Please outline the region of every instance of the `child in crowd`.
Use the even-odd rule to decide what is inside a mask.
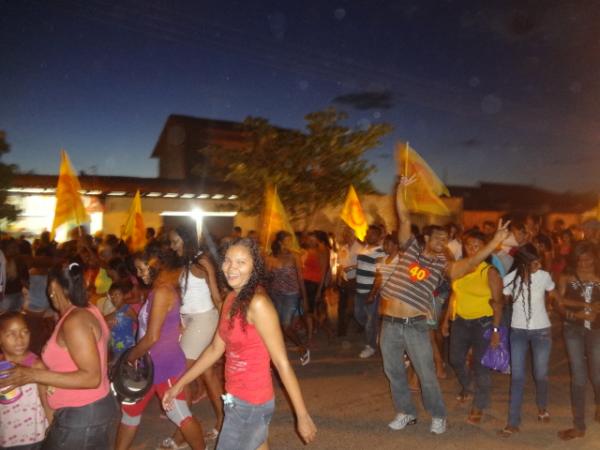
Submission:
[[[120,280],[112,284],[108,292],[111,302],[116,310],[104,316],[111,331],[111,337],[109,346],[111,361],[115,362],[123,352],[135,345],[135,334],[137,326],[137,315],[132,306],[126,301],[133,291],[133,286],[129,280]]]
[[[45,437],[46,431],[52,419],[52,411],[49,407],[46,400],[46,386],[31,383],[14,389],[4,389],[0,394],[0,448],[37,450],[42,448],[42,443]],[[30,337],[30,332],[22,314],[18,312],[11,312],[0,315],[0,349],[2,353],[0,361],[4,366],[8,362],[34,368],[44,368],[43,364],[36,355],[29,351]]]

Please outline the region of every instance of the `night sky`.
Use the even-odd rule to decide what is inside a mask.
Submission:
[[[265,117],[278,126],[302,128],[304,114],[333,105],[350,113],[349,125],[360,127],[384,121],[394,125],[394,132],[368,157],[379,169],[372,179],[381,191],[388,191],[393,178],[393,144],[398,139],[408,140],[448,184],[473,184],[482,181],[534,184],[555,190],[600,190],[600,128],[596,125],[600,111],[600,3],[591,1],[372,1],[171,1],[0,1],[0,129],[5,130],[12,149],[6,160],[18,164],[21,170],[52,174],[58,171],[59,149],[64,146],[77,169],[109,175],[157,176],[157,162],[148,158],[169,113],[239,121],[250,115]]]

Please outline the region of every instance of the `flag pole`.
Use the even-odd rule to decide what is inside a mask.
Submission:
[[[405,157],[404,168],[404,172],[403,176],[408,178],[408,159],[409,155],[408,153],[409,143],[410,142],[406,141],[405,146]],[[404,200],[406,203],[407,199],[407,191],[406,186],[403,186],[403,192]]]

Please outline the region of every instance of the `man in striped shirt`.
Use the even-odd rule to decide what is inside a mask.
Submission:
[[[359,252],[357,256],[356,285],[356,291],[354,307],[354,312],[355,318],[359,324],[365,328],[365,335],[366,343],[365,347],[359,354],[359,358],[369,358],[375,354],[377,333],[378,301],[368,301],[370,293],[375,281],[376,265],[378,259],[382,258],[386,255],[381,245],[383,236],[383,232],[381,228],[375,225],[371,225],[368,229],[365,238],[365,245]]]
[[[432,416],[430,432],[441,435],[446,429],[446,410],[436,374],[427,320],[433,318],[433,294],[445,275],[454,280],[471,271],[493,251],[508,235],[508,224],[499,223],[498,231],[490,242],[474,256],[456,261],[446,260],[448,236],[445,227],[431,226],[425,236],[425,246],[421,245],[411,233],[410,215],[404,200],[405,187],[417,180],[414,176],[409,179],[401,177],[397,187],[396,204],[399,217],[399,227],[398,240],[404,251],[395,270],[382,290],[380,311],[383,319],[380,341],[385,373],[390,383],[392,396],[397,415],[389,425],[392,430],[399,430],[416,422],[416,408],[413,402],[406,375],[403,356],[407,353],[419,379],[425,408]]]

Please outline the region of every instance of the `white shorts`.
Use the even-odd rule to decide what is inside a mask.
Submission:
[[[196,360],[211,342],[213,338],[219,322],[219,314],[218,309],[214,308],[206,312],[195,314],[182,314],[181,317],[183,328],[184,328],[181,339],[180,344],[187,360]]]

